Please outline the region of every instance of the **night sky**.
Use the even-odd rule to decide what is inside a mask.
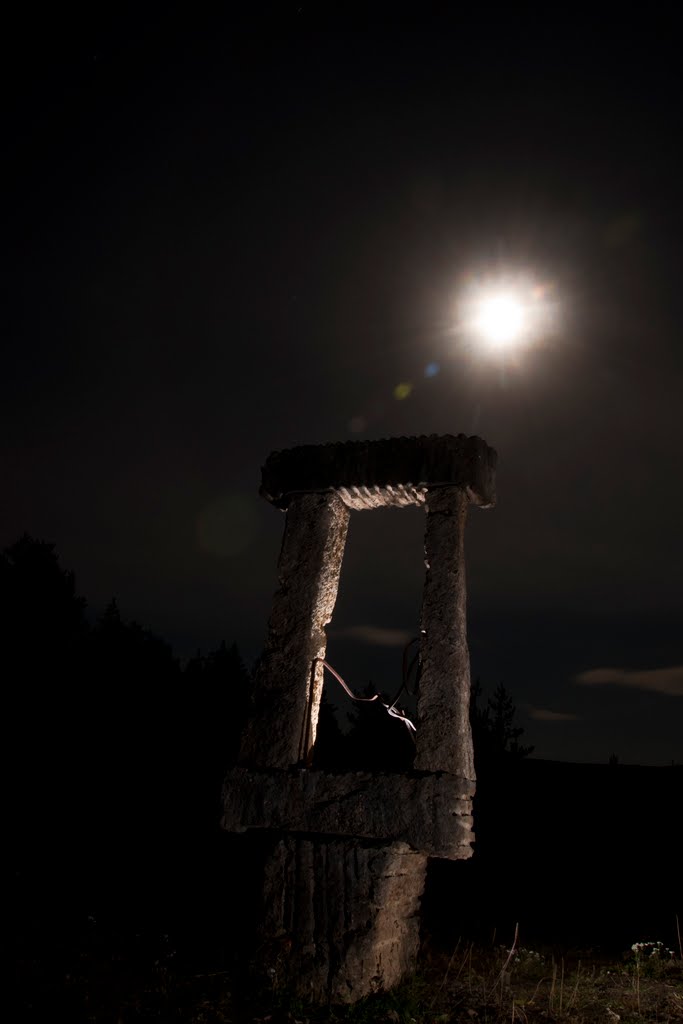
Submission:
[[[3,269],[0,547],[26,532],[53,542],[95,617],[115,595],[123,613],[165,637],[182,658],[234,640],[251,663],[264,641],[284,517],[258,497],[260,467],[270,451],[306,443],[433,433],[477,433],[499,452],[497,507],[470,512],[467,540],[471,669],[488,693],[502,681],[512,694],[536,757],[579,761],[663,764],[683,761],[683,557],[681,445],[683,438],[681,71],[673,23],[563,22],[497,23],[493,8],[470,18],[353,14],[346,7],[264,6],[238,22],[188,5],[185,14],[145,5],[134,15],[118,5],[85,21],[67,11],[6,26],[3,62]],[[391,692],[399,682],[402,644],[417,632],[423,574],[421,510],[353,513],[328,659],[359,691],[369,680]],[[459,299],[473,283],[512,277],[532,282],[550,311],[547,323],[517,353],[485,357],[458,325]]]

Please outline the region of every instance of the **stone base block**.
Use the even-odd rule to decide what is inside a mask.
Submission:
[[[277,982],[288,987],[301,997],[314,1002],[351,1003],[375,991],[392,988],[414,966],[419,944],[419,907],[425,880],[427,857],[412,850],[407,844],[396,842],[386,846],[355,841],[325,841],[288,836],[277,841],[266,867],[264,886],[265,907],[264,930],[271,949],[277,950],[269,969],[277,973]]]

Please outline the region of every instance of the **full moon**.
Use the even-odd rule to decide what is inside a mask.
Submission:
[[[503,348],[514,343],[520,338],[525,326],[525,311],[521,302],[512,295],[508,294],[494,294],[480,299],[474,314],[473,325],[478,334],[487,342],[497,348]]]
[[[542,342],[557,328],[559,308],[552,283],[538,281],[526,271],[495,274],[469,274],[464,280],[454,303],[454,319],[453,332],[472,357],[500,363],[517,362],[529,348]]]

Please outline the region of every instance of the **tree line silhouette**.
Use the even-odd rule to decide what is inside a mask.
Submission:
[[[249,707],[250,675],[235,643],[191,658],[183,667],[166,642],[149,629],[124,618],[114,598],[94,623],[88,622],[86,599],[77,593],[74,573],[61,567],[54,545],[25,535],[3,550],[0,560],[0,613],[4,628],[2,659],[8,723],[17,753],[13,763],[18,810],[29,830],[36,824],[33,797],[42,792],[43,814],[56,804],[61,825],[108,828],[112,821],[133,817],[136,829],[147,831],[167,815],[171,803],[194,827],[215,825],[222,774],[236,756],[240,732]],[[398,771],[410,769],[414,743],[402,722],[389,717],[381,703],[350,704],[344,729],[329,699],[323,699],[316,759],[317,767]],[[472,720],[479,767],[502,758],[525,757],[531,749],[517,744],[522,730],[514,725],[515,707],[502,685],[483,709],[480,705],[481,686],[473,687]]]
[[[234,642],[181,663],[165,641],[149,629],[125,618],[114,598],[93,622],[85,599],[78,594],[74,574],[61,566],[54,544],[23,535],[0,554],[0,618],[4,631],[0,664],[6,707],[6,757],[17,877],[60,876],[75,890],[106,886],[122,898],[154,883],[161,890],[201,871],[228,872],[225,860],[243,857],[238,837],[228,837],[220,831],[220,792],[225,771],[236,759],[242,726],[249,709],[251,676]],[[325,696],[322,704],[315,767],[335,770],[409,771],[415,746],[402,721],[389,717],[380,702],[344,705],[339,713]],[[481,688],[473,689],[472,719],[478,760],[518,759],[530,751],[517,743],[521,730],[514,725],[515,706],[502,686],[485,707],[480,707]]]
[[[4,700],[5,775],[9,809],[8,843],[18,921],[26,920],[29,903],[45,918],[50,901],[81,910],[104,900],[132,920],[146,904],[153,918],[182,903],[194,936],[208,931],[240,941],[236,920],[247,921],[260,877],[252,841],[220,830],[220,792],[225,771],[237,756],[240,732],[249,708],[251,676],[234,642],[181,664],[167,643],[150,630],[124,617],[114,599],[94,622],[70,572],[61,567],[54,545],[25,535],[0,553],[0,675]],[[629,882],[632,898],[623,913],[633,914],[634,857],[642,867],[643,847],[628,845],[633,806],[649,805],[660,836],[648,849],[652,866],[640,913],[645,922],[651,907],[671,908],[668,892],[675,859],[673,796],[681,771],[667,780],[654,770],[530,761],[512,697],[501,684],[485,702],[478,680],[472,688],[471,714],[477,775],[474,815],[476,842],[472,861],[432,863],[423,909],[429,927],[470,921],[484,929],[500,918],[547,921],[549,889],[561,875],[565,921],[574,915],[577,935],[585,921],[587,903],[608,898],[601,880],[609,875],[616,893],[605,917],[615,927],[633,927],[632,919],[620,921],[616,867]],[[415,747],[402,721],[389,717],[380,702],[334,706],[327,696],[322,702],[315,766],[332,770],[404,771],[410,768]],[[588,890],[573,867],[589,850],[597,889]],[[662,894],[652,899],[654,863]]]
[[[53,544],[24,535],[0,554],[0,619],[3,629],[0,669],[5,700],[5,760],[9,794],[12,846],[18,879],[62,876],[65,887],[111,886],[113,891],[131,889],[148,877],[173,875],[190,851],[199,851],[219,832],[220,792],[223,774],[234,757],[249,694],[249,675],[236,646],[223,644],[207,655],[199,653],[182,666],[167,643],[149,629],[125,619],[114,599],[94,622],[88,620],[86,601],[77,592],[73,573],[62,568]]]

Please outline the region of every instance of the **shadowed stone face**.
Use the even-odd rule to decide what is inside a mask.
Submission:
[[[469,716],[470,682],[466,627],[464,532],[469,503],[487,507],[495,502],[495,453],[480,438],[450,435],[303,447],[272,454],[264,466],[261,493],[287,515],[266,647],[255,676],[251,714],[242,738],[239,765],[225,777],[222,826],[228,830],[266,829],[277,835],[264,880],[264,935],[273,940],[285,939],[288,950],[287,977],[297,991],[314,1000],[355,1001],[377,988],[393,986],[412,965],[418,947],[418,911],[428,855],[457,860],[471,856],[474,768]],[[350,510],[423,504],[426,511],[425,554],[426,573],[421,624],[421,671],[414,769],[406,774],[312,772],[310,767],[317,727],[327,626],[335,606]]]

